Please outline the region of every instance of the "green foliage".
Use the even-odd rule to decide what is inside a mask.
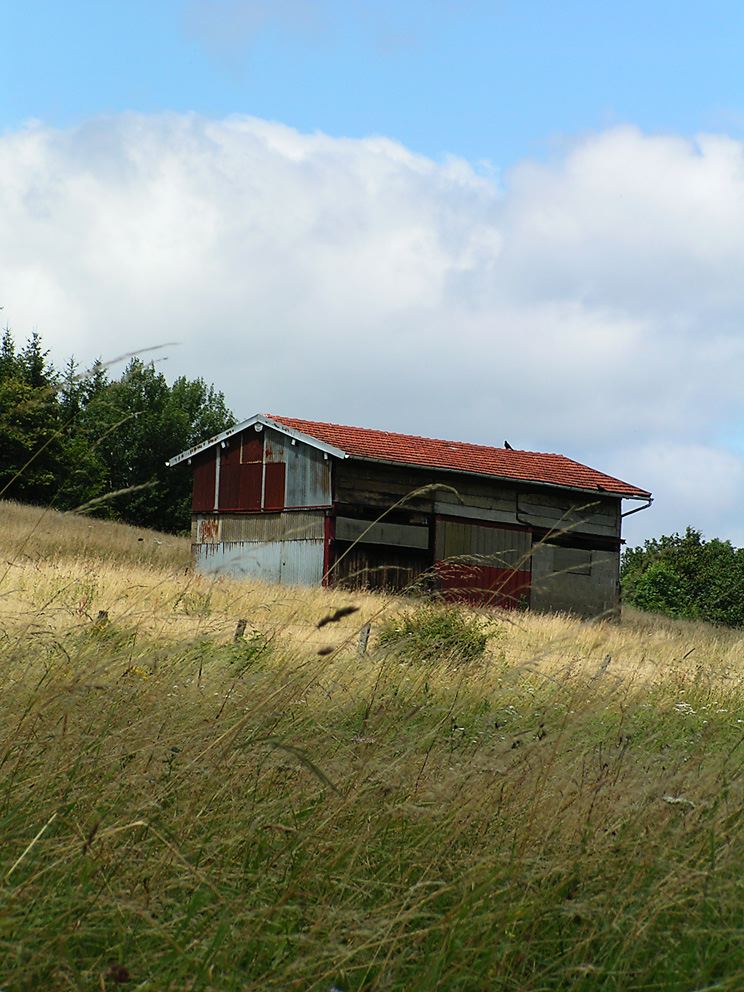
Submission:
[[[625,601],[641,609],[661,613],[668,616],[704,620],[730,626],[744,626],[744,549],[736,549],[730,542],[717,539],[705,541],[700,531],[688,527],[684,535],[676,534],[646,541],[642,547],[627,549],[623,554],[621,576]]]
[[[0,346],[0,492],[7,497],[33,503],[52,503],[61,510],[85,507],[97,515],[165,531],[183,531],[189,528],[191,479],[188,472],[171,471],[164,465],[170,456],[231,426],[236,420],[225,404],[224,396],[200,379],[177,378],[171,385],[152,365],[133,358],[119,379],[110,380],[101,362],[83,375],[72,358],[61,374],[52,366],[36,332],[19,352],[10,331],[6,328]],[[125,489],[119,497],[110,495]]]
[[[713,666],[683,694],[676,680],[641,685],[635,676],[612,689],[569,666],[560,677],[495,677],[466,669],[453,678],[446,663],[419,671],[380,659],[337,661],[332,671],[280,635],[269,653],[253,635],[240,644],[169,642],[112,624],[28,639],[26,616],[19,632],[0,640],[0,756],[7,760],[0,816],[0,953],[3,987],[24,992],[123,988],[179,992],[285,992],[289,989],[408,992],[603,992],[703,990],[734,992],[743,988],[741,766],[736,761],[742,688]]]
[[[6,328],[0,346],[0,496],[11,496],[19,500],[43,502],[53,497],[62,460],[63,448],[60,432],[60,412],[57,400],[58,374],[47,361],[47,353],[42,351],[39,337],[35,332],[21,352],[17,352],[10,331]]]
[[[392,648],[407,660],[428,662],[440,659],[466,663],[482,656],[490,639],[496,636],[498,630],[495,621],[474,614],[470,614],[457,607],[426,605],[389,618],[380,626],[379,643],[383,646]]]

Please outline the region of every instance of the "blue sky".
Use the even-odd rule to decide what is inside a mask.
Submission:
[[[162,341],[179,341],[163,355],[168,375],[201,375],[222,389],[239,418],[265,411],[467,440],[562,452],[655,492],[655,509],[628,519],[630,541],[691,525],[744,544],[744,76],[744,5],[736,3],[584,2],[301,0],[28,0],[4,4],[0,29],[0,306],[19,340],[37,327],[60,365],[72,352],[83,364]]]
[[[251,114],[307,130],[347,136],[384,134],[434,158],[452,152],[473,161],[485,159],[502,169],[521,157],[547,155],[563,136],[631,121],[641,128],[687,134],[724,127],[739,132],[744,118],[744,74],[741,70],[744,5],[735,2],[687,3],[626,1],[622,3],[453,0],[310,2],[290,0],[244,3],[239,0],[65,0],[28,0],[4,4],[1,52],[0,122],[10,129],[30,118],[65,126],[96,114],[124,111],[197,111],[208,115]]]

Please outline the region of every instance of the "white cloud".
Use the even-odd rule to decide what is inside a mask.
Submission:
[[[703,502],[709,532],[739,534],[735,502],[743,500],[742,460],[710,443],[742,418],[744,369],[744,146],[726,137],[704,136],[694,143],[621,127],[579,139],[550,164],[522,163],[497,184],[457,158],[437,163],[385,138],[336,139],[250,118],[212,120],[193,115],[124,115],[61,132],[37,124],[0,138],[0,300],[19,337],[37,326],[60,360],[72,351],[83,361],[175,338],[183,343],[169,352],[171,373],[200,374],[224,389],[238,416],[261,409],[469,439],[562,451],[656,491],[657,507],[632,519],[650,532],[694,522]],[[698,470],[735,496],[717,502],[698,487],[679,488],[694,451]]]

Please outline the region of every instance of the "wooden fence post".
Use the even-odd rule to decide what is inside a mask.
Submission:
[[[361,628],[358,643],[358,655],[363,656],[366,654],[371,627],[371,623],[367,623]]]

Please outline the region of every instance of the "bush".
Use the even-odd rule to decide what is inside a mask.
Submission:
[[[642,547],[625,549],[622,560],[621,579],[625,601],[639,608],[675,617],[704,620],[734,627],[744,626],[744,548],[738,550],[730,542],[717,539],[705,540],[700,531],[688,527],[684,535],[676,534],[646,541]]]
[[[379,638],[380,645],[392,648],[408,661],[434,661],[443,658],[461,663],[473,661],[483,655],[489,640],[497,635],[498,629],[496,621],[465,612],[461,608],[427,605],[414,610],[408,611],[389,618],[383,623]]]
[[[676,571],[666,561],[660,560],[652,563],[638,578],[633,589],[632,598],[633,605],[640,609],[672,616],[686,616],[686,595],[683,583]]]

